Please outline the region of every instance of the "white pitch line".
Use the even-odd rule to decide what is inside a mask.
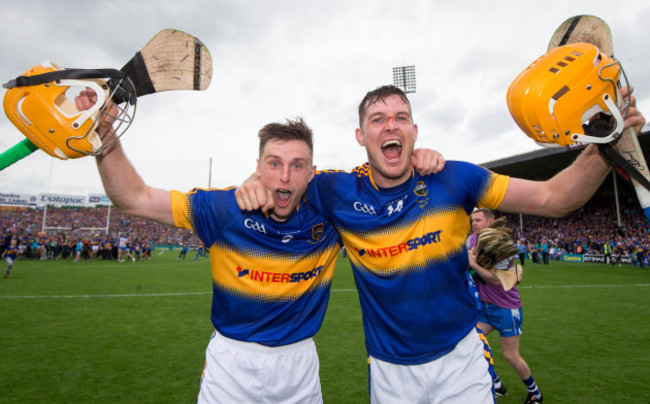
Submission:
[[[145,294],[123,294],[101,295],[67,295],[35,296],[0,296],[0,299],[70,299],[79,298],[83,299],[96,298],[113,298],[136,297],[158,297],[179,296],[202,295],[208,295],[213,293],[211,292],[185,292],[183,293],[167,293]]]
[[[608,288],[631,287],[650,287],[650,284],[645,283],[643,284],[613,284],[591,285],[540,285],[522,286],[518,286],[518,289],[558,289],[565,288],[563,289],[582,288]]]
[[[100,295],[67,295],[35,296],[0,296],[0,299],[71,299],[78,298],[82,299],[99,298],[113,298],[136,297],[159,297],[178,296],[209,295],[213,292],[180,292],[178,293],[164,293],[142,294],[122,294]],[[613,284],[591,285],[534,285],[517,287],[520,289],[562,289],[585,288],[611,288],[634,287],[650,287],[650,283],[645,283],[641,284]],[[339,292],[356,292],[356,289],[333,289],[330,291],[334,293]]]

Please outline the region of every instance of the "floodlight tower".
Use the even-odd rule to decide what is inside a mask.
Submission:
[[[395,86],[400,88],[406,93],[414,93],[416,90],[416,83],[415,66],[403,66],[399,67],[393,67],[393,82]]]

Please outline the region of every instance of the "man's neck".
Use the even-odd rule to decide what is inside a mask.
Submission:
[[[398,178],[388,178],[378,173],[376,169],[370,166],[370,172],[373,183],[378,187],[384,189],[397,187],[403,184],[408,181],[411,177],[413,173],[412,166],[407,170],[405,174]]]

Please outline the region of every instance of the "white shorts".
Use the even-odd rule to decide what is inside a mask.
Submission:
[[[449,404],[456,403],[460,404],[473,403],[495,403],[492,391],[492,381],[488,371],[488,364],[483,353],[483,344],[474,328],[468,335],[461,340],[453,350],[444,356],[433,361],[419,365],[399,365],[386,362],[370,357],[370,403],[377,403],[442,403]]]
[[[206,350],[206,361],[201,381],[198,399],[198,404],[220,403],[323,403],[319,375],[319,362],[315,344],[312,338],[306,339],[293,344],[277,347],[270,347],[254,343],[238,341],[227,338],[215,331]]]

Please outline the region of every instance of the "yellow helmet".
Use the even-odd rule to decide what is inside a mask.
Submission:
[[[123,72],[113,69],[65,69],[54,63],[46,61],[33,67],[20,76],[3,85],[7,90],[4,97],[4,110],[9,119],[31,142],[50,155],[62,159],[77,158],[89,155],[97,155],[128,129],[135,113],[136,98],[132,83]],[[115,102],[128,101],[122,106],[118,106],[119,113],[110,115],[110,119],[114,121],[114,132],[102,140],[95,130],[101,115],[108,115],[107,106],[115,97]],[[87,110],[78,110],[73,98],[82,90],[91,88],[97,95],[97,102]]]
[[[629,99],[622,99],[618,90],[620,76],[626,77],[618,60],[603,54],[596,46],[586,43],[575,43],[555,48],[543,55],[524,70],[510,85],[507,95],[507,104],[512,116],[522,131],[541,145],[548,147],[569,145],[575,142],[608,143],[618,138],[623,131],[624,119],[620,110],[626,110],[629,105]]]

